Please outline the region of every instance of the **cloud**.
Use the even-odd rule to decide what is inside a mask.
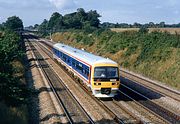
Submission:
[[[156,5],[155,8],[156,9],[162,9],[164,7],[160,5]]]
[[[49,0],[49,2],[50,2],[58,9],[71,9],[75,7],[75,2],[72,0]]]
[[[178,0],[168,0],[168,4],[172,6],[174,6],[180,1]]]
[[[47,0],[5,0],[7,1],[3,0],[0,0],[0,8],[9,9],[45,9],[50,8],[49,1]]]
[[[177,15],[179,14],[179,11],[177,10],[176,9],[173,13]]]

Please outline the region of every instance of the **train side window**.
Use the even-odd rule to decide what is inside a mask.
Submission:
[[[70,59],[68,57],[67,62],[70,63]]]
[[[62,60],[63,55],[62,51],[60,57]]]
[[[65,54],[63,54],[62,59],[64,61],[66,61],[66,57]]]
[[[81,72],[83,72],[82,64],[78,62],[76,64],[76,68]]]
[[[58,58],[60,53],[58,50]]]
[[[61,57],[61,52],[59,50],[59,57]]]
[[[67,63],[70,64],[70,58],[67,54],[66,58],[67,56]]]
[[[89,73],[89,69],[86,69],[85,72],[85,73],[88,77]]]
[[[72,59],[72,66],[75,67],[75,61],[76,60]]]

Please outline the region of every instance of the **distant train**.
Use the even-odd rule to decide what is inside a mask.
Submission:
[[[63,65],[69,70],[76,76],[91,89],[92,93],[95,97],[101,97],[99,98],[108,97],[113,97],[116,95],[119,88],[120,82],[119,75],[119,71],[118,64],[112,60],[101,57],[87,52],[86,51],[77,49],[60,43],[57,43],[53,45],[53,58],[55,59]]]

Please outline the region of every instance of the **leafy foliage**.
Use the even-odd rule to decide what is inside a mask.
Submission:
[[[122,23],[115,23],[117,24],[113,23],[105,22],[100,25],[100,26],[104,28],[139,28],[143,27],[152,28],[162,28],[171,27],[175,28],[178,27],[179,28],[180,27],[180,23],[176,24],[165,24],[165,22],[156,23],[152,22],[146,23],[147,24],[142,24],[135,22],[134,24]]]
[[[142,33],[148,33],[149,29],[147,27],[143,26],[141,28],[140,26],[139,32]]]
[[[92,32],[96,29],[99,28],[100,20],[98,19],[100,16],[95,10],[91,10],[88,12],[84,12],[86,11],[82,8],[77,9],[77,12],[72,12],[74,13],[67,14],[63,16],[57,12],[53,13],[49,20],[49,21],[45,19],[38,27],[38,30],[41,34],[46,35],[51,32],[55,32],[62,31],[69,29],[83,29],[88,32]]]
[[[26,100],[26,95],[27,91],[25,86],[21,84],[19,77],[15,76],[14,75],[14,74],[16,70],[13,65],[13,61],[22,58],[23,53],[22,55],[21,47],[19,47],[21,42],[20,42],[21,40],[19,36],[14,32],[7,30],[9,31],[5,31],[4,36],[1,37],[0,42],[0,81],[1,79],[0,88],[0,98],[6,102],[9,105],[17,106],[23,104]]]
[[[48,33],[48,22],[45,18],[41,25],[38,26],[38,30],[39,32],[42,36],[46,36]]]
[[[22,21],[19,17],[15,16],[11,16],[13,17],[9,17],[5,23],[5,26],[6,28],[11,30],[18,31],[23,29],[23,22]]]

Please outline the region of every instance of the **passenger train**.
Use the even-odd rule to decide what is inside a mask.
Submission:
[[[119,88],[120,82],[119,75],[119,71],[118,64],[112,60],[101,57],[87,52],[83,50],[77,49],[64,44],[58,43],[57,43],[53,45],[53,58],[59,62],[63,65],[76,76],[91,89],[92,93],[95,97],[105,98],[109,97],[113,97],[116,95]]]

